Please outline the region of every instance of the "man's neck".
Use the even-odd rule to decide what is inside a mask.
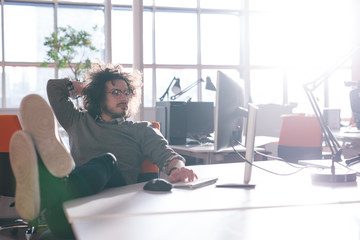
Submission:
[[[100,116],[103,121],[108,122],[110,122],[115,119],[110,116],[105,114],[101,114]]]
[[[123,117],[114,117],[104,114],[102,114],[98,117],[100,117],[101,121],[108,122],[115,122],[120,123],[124,121],[126,119]]]

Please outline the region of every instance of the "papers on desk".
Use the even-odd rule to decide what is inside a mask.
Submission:
[[[358,128],[352,127],[350,128],[346,128],[348,129],[344,130],[344,133],[360,133],[360,130]]]
[[[184,188],[193,189],[197,188],[202,187],[216,183],[216,180],[217,182],[218,178],[201,178],[203,179],[198,179],[191,182],[182,182],[174,183],[173,186],[175,188]]]

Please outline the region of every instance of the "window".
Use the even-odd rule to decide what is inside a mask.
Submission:
[[[5,53],[5,61],[10,62],[36,62],[41,61],[44,59],[46,51],[42,44],[43,38],[53,30],[53,10],[51,6],[47,4],[34,4],[6,3],[4,6],[4,45],[6,50]],[[20,15],[23,20],[18,19]]]
[[[217,70],[221,70],[232,76],[245,78],[247,94],[255,104],[269,103],[286,104],[296,103],[298,107],[294,111],[312,113],[303,88],[304,83],[313,81],[330,69],[338,60],[352,49],[353,43],[357,41],[354,29],[360,29],[353,13],[356,5],[353,0],[307,0],[297,1],[277,0],[273,1],[261,0],[172,0],[143,0],[143,19],[144,107],[154,107],[174,77],[180,78],[182,90],[201,78],[205,80],[209,76],[215,85]],[[3,57],[1,72],[1,103],[3,108],[19,108],[20,101],[26,94],[37,93],[46,97],[45,86],[47,79],[72,75],[68,68],[58,71],[54,68],[42,68],[38,65],[44,60],[46,51],[43,45],[44,38],[54,31],[55,27],[70,25],[76,29],[86,30],[93,33],[95,44],[100,51],[90,57],[93,61],[109,59],[114,63],[118,63],[131,70],[133,62],[133,29],[139,26],[133,26],[132,0],[68,0],[60,2],[35,0],[12,1],[4,0],[0,7],[4,9],[4,39],[0,53]],[[351,89],[344,86],[343,82],[355,79],[351,58],[336,69],[316,91],[316,96],[320,98],[323,107],[341,108],[342,117],[350,117],[351,113],[348,94]],[[205,84],[201,83],[176,100],[215,101],[215,93],[205,89]],[[107,24],[110,20],[111,29],[107,29]],[[111,11],[105,11],[110,5]],[[96,25],[97,31],[91,30]],[[112,2],[108,6],[105,1]]]
[[[281,0],[273,1],[255,0],[257,1],[249,1],[251,14],[249,22],[250,40],[249,48],[250,54],[250,74],[251,94],[255,103],[273,103],[284,104],[295,103],[299,104],[295,111],[313,113],[303,88],[303,84],[313,81],[321,76],[352,49],[354,39],[352,30],[353,26],[352,14],[353,8],[351,0],[341,1],[312,0],[298,1],[285,1]],[[344,86],[343,81],[351,81],[351,61],[343,64],[328,80],[328,87],[324,84],[318,87],[316,94],[322,101],[322,106],[333,107],[341,107],[342,117],[351,117],[348,90]],[[325,99],[324,91],[329,91],[331,99]],[[333,99],[341,100],[340,102]]]

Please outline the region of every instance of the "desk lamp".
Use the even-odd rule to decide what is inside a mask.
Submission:
[[[327,80],[329,76],[349,59],[359,48],[356,48],[346,55],[336,64],[321,76],[313,81],[303,85],[311,105],[318,121],[320,125],[325,139],[331,151],[331,164],[330,171],[327,169],[323,171],[312,175],[312,180],[315,182],[356,182],[356,172],[350,171],[347,169],[344,170],[340,169],[335,169],[334,162],[342,162],[341,154],[342,156],[342,150],[340,145],[337,140],[332,133],[325,120],[319,106],[313,93],[314,90],[326,80]]]
[[[170,87],[172,91],[172,92],[176,94],[180,92],[181,90],[180,83],[180,79],[178,78],[174,77],[167,88],[163,95],[160,97],[160,101],[163,101],[166,95],[167,95],[169,99],[169,93]],[[175,83],[172,88],[171,87],[173,83],[174,83],[175,81]]]
[[[191,89],[199,84],[200,83],[205,81],[201,78],[195,82],[190,85],[183,90],[179,92],[172,96],[171,95],[171,100],[175,100],[182,95],[187,92]],[[212,84],[210,77],[207,77],[206,80],[206,84],[205,88],[208,90],[216,91],[216,87]]]

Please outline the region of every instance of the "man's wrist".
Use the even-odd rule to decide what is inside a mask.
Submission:
[[[79,97],[73,83],[71,82],[73,81],[69,81],[66,85],[67,88],[69,93],[70,98],[76,99],[80,97],[80,95]]]
[[[168,173],[168,176],[170,176],[173,171],[177,169],[178,169],[178,167],[174,167],[170,169]]]

